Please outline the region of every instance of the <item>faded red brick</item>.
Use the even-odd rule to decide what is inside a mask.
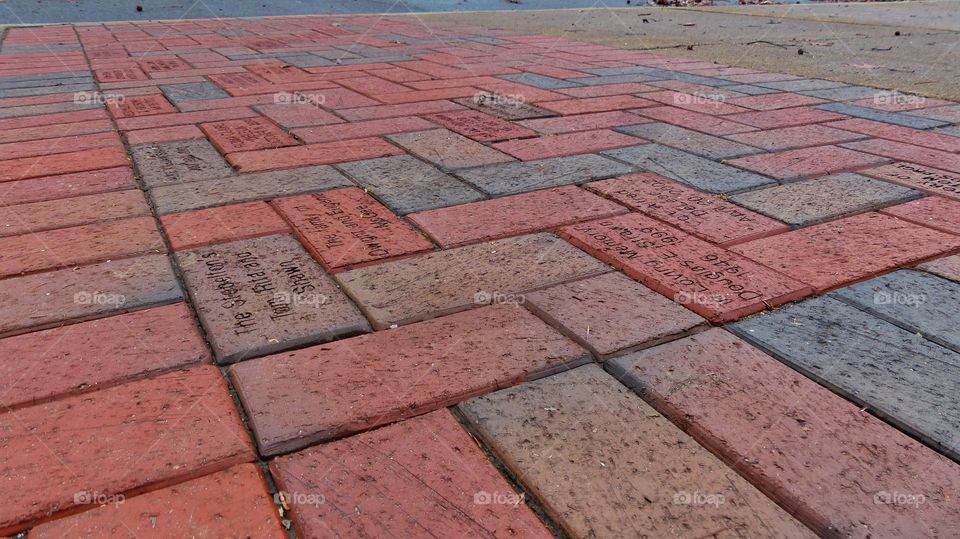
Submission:
[[[548,134],[556,134],[610,128],[645,123],[649,123],[648,119],[623,111],[611,111],[569,116],[524,120],[517,123],[541,133]]]
[[[844,147],[863,152],[869,153],[899,161],[905,161],[949,171],[960,174],[960,154],[942,151],[891,140],[875,139],[861,141],[844,144]]]
[[[312,104],[290,103],[288,104],[269,104],[256,107],[257,111],[283,127],[288,128],[311,126],[319,126],[344,123],[342,119]]]
[[[874,137],[896,141],[907,141],[911,144],[953,153],[960,152],[960,137],[956,137],[897,125],[864,119],[850,119],[828,124],[837,128]]]
[[[12,204],[21,204],[129,189],[134,189],[138,187],[128,166],[107,169],[8,182],[0,184],[0,206]]]
[[[348,162],[402,154],[402,150],[380,138],[370,137],[346,141],[304,145],[300,146],[233,153],[226,158],[239,172],[252,172]]]
[[[353,122],[334,125],[295,129],[291,132],[306,143],[317,143],[337,141],[345,141],[351,139],[387,135],[406,132],[433,129],[436,125],[419,117],[412,116],[401,118],[392,118]]]
[[[150,215],[150,209],[146,202],[143,192],[138,189],[88,195],[0,207],[0,237],[21,235],[121,218],[135,217]]]
[[[937,231],[883,214],[871,212],[733,246],[732,250],[812,286],[820,294],[839,286],[863,280],[883,272],[910,264],[960,248],[960,237]]]
[[[571,133],[497,143],[492,145],[492,147],[525,161],[572,155],[598,152],[604,150],[637,145],[647,143],[644,139],[608,130],[597,130]]]
[[[397,134],[388,136],[389,140],[405,148],[411,153],[436,164],[445,169],[457,169],[513,161],[511,157],[492,148],[479,143],[445,129],[435,129],[431,130]]]
[[[304,537],[378,535],[400,537],[432,536],[437,537],[553,537],[525,503],[500,503],[500,499],[520,498],[448,410],[441,410],[274,460],[270,466],[283,497],[290,499],[291,515],[298,535]],[[363,507],[362,511],[342,512],[346,507]],[[324,503],[310,504],[320,496]]]
[[[753,155],[725,161],[725,163],[782,180],[794,180],[871,167],[886,163],[888,159],[835,146],[821,146],[771,153]]]
[[[409,215],[410,220],[427,233],[444,248],[542,231],[577,222],[626,213],[627,209],[615,203],[603,199],[574,185],[556,188],[421,212]]]
[[[0,471],[7,480],[0,484],[0,493],[5,501],[0,508],[0,533],[12,533],[26,528],[38,519],[138,489],[194,478],[252,460],[254,454],[223,377],[215,366],[202,366],[0,414]]]
[[[276,200],[272,203],[290,222],[310,253],[329,271],[336,271],[365,265],[380,260],[407,256],[432,249],[433,245],[412,227],[399,218],[361,189],[352,187]]]
[[[121,100],[107,101],[107,108],[115,118],[123,118],[144,116],[167,113],[174,113],[176,110],[163,95],[157,94],[152,95],[136,96],[128,96]]]
[[[860,134],[829,127],[830,124],[811,124],[783,128],[727,135],[727,138],[773,152],[783,150],[843,143],[861,139],[866,137]]]
[[[648,108],[634,111],[641,116],[709,134],[719,136],[754,131],[756,128],[730,120],[728,116],[720,117],[668,106]]]
[[[590,359],[588,353],[522,308],[514,305],[496,305],[447,316],[389,331],[382,331],[232,365],[229,372],[253,427],[261,454],[273,455],[449,406],[468,398],[582,364]]]
[[[934,196],[930,196],[922,199],[882,209],[880,213],[891,215],[900,219],[953,234],[960,234],[960,201],[951,200]]]
[[[593,97],[552,101],[538,102],[536,106],[565,115],[632,109],[654,106],[657,103],[630,95],[614,95],[612,96]]]
[[[30,157],[0,161],[0,182],[38,177],[72,173],[108,168],[129,166],[129,160],[123,148],[118,145],[111,147],[57,154],[48,156]]]
[[[845,115],[809,107],[791,107],[787,108],[766,111],[748,112],[731,115],[726,119],[763,129],[770,129],[811,124],[846,119]]]

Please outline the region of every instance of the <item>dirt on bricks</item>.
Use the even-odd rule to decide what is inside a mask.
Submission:
[[[313,16],[47,26],[7,29],[0,53],[0,399],[0,536],[291,537],[956,537],[960,470],[960,104],[854,85],[534,35],[403,17]]]

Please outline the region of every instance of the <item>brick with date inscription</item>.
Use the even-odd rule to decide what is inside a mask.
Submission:
[[[631,214],[569,226],[558,231],[561,236],[580,248],[622,270],[631,277],[712,321],[721,322],[732,320],[809,295],[812,291],[806,285],[761,265],[739,254],[733,253],[643,215]]]
[[[308,249],[327,270],[336,271],[365,265],[380,260],[405,256],[433,249],[432,244],[408,224],[400,219],[359,188],[346,188],[276,200],[272,203],[292,224],[296,233]]]
[[[233,171],[216,149],[207,140],[192,140],[132,147],[131,152],[143,182],[150,188],[160,186],[214,179],[234,175]]]
[[[242,151],[269,149],[298,144],[296,140],[265,118],[246,118],[235,120],[201,124],[200,127],[217,149],[224,154]]]
[[[176,256],[201,321],[210,339],[218,362],[230,363],[248,358],[369,330],[368,324],[356,309],[296,240],[290,236],[268,236],[178,252]]]
[[[788,231],[789,227],[775,220],[742,208],[720,197],[691,188],[652,173],[640,173],[591,183],[584,186],[588,189],[708,241],[725,246],[777,233]]]

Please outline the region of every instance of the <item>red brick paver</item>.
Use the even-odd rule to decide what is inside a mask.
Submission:
[[[287,536],[654,537],[950,536],[957,518],[957,414],[940,414],[920,445],[908,438],[916,397],[903,373],[922,373],[930,398],[946,411],[958,386],[956,338],[950,333],[960,299],[960,106],[949,101],[589,43],[410,17],[337,15],[11,27],[0,35],[0,421],[0,536],[283,537]],[[881,350],[864,356],[904,370],[872,369],[867,397],[835,383],[840,372],[793,371],[729,335],[820,304],[839,305],[860,317],[856,334],[829,321],[778,326],[792,365],[821,350]],[[838,395],[874,404],[861,411]],[[883,403],[899,403],[899,415],[887,415]]]

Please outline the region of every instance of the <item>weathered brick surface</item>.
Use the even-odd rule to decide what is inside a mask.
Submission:
[[[944,233],[878,213],[866,213],[767,238],[763,238],[731,247],[735,251],[811,286],[820,294],[838,286],[868,278],[885,271],[960,249],[960,237]]]
[[[759,148],[692,130],[660,122],[652,122],[616,129],[618,131],[712,159],[720,160],[754,154],[762,152]]]
[[[940,258],[918,265],[917,268],[940,276],[951,280],[960,282],[960,254],[951,256]]]
[[[0,403],[3,408],[25,405],[79,392],[94,390],[99,387],[117,384],[152,373],[184,367],[201,362],[208,362],[210,355],[185,304],[178,303],[17,336],[0,339],[0,355],[18,360],[0,363],[0,375],[7,381]]]
[[[444,315],[481,304],[522,301],[517,295],[532,290],[606,272],[609,268],[550,234],[534,234],[421,255],[417,257],[337,274],[336,279],[357,302],[378,329]]]
[[[543,118],[527,120],[516,122],[540,133],[549,134],[556,134],[604,129],[639,124],[650,121],[633,114],[623,111],[611,111],[550,118]]]
[[[112,101],[107,103],[107,108],[115,118],[122,118],[144,116],[174,112],[177,110],[161,95],[145,95],[143,96],[132,96],[124,98],[122,101]]]
[[[38,518],[129,491],[140,487],[192,478],[252,460],[253,451],[220,371],[211,366],[203,366],[10,412],[0,415],[0,459],[3,476],[9,479],[0,487],[5,501],[0,511],[0,532],[19,531]]]
[[[830,124],[810,124],[804,125],[729,135],[726,138],[754,146],[771,152],[817,146],[837,144],[863,139],[867,136],[831,127]],[[835,124],[840,122],[831,122]]]
[[[277,198],[353,185],[348,179],[331,167],[327,166],[308,167],[258,173],[244,174],[227,178],[177,185],[164,186],[152,189],[150,193],[158,212],[162,214],[261,199]]]
[[[849,117],[844,115],[808,107],[792,107],[767,111],[747,112],[730,115],[724,118],[761,129],[770,129],[804,125],[845,119]]]
[[[603,154],[631,164],[645,171],[654,173],[712,193],[735,192],[777,183],[773,179],[746,171],[695,155],[658,144],[648,144],[639,146],[603,152]]]
[[[389,135],[388,138],[411,153],[448,170],[467,168],[512,161],[512,157],[503,153],[445,129],[436,129],[425,131]]]
[[[266,235],[287,233],[290,229],[282,218],[264,201],[251,202],[161,216],[161,222],[167,234],[172,250],[183,250],[205,245],[243,240]]]
[[[407,256],[432,249],[433,245],[407,223],[398,218],[369,195],[357,188],[347,188],[277,200],[272,204],[292,225],[296,234],[317,260],[328,270],[341,270],[365,265],[380,260]]]
[[[26,329],[48,327],[58,322],[98,317],[109,313],[156,304],[168,303],[181,298],[181,293],[166,255],[150,255],[142,257],[103,262],[74,269],[70,268],[37,274],[0,280],[0,334],[21,332]]]
[[[338,169],[349,175],[363,187],[374,195],[393,212],[399,215],[482,200],[485,196],[466,183],[412,156],[401,155],[337,165]]]
[[[444,248],[542,231],[568,224],[626,213],[627,209],[613,202],[608,201],[575,186],[565,186],[556,188],[412,214],[409,219]]]
[[[855,173],[840,173],[808,180],[734,195],[731,199],[736,203],[792,225],[806,226],[833,219],[876,209],[923,196],[920,192],[894,184],[876,180]]]
[[[297,141],[267,119],[263,118],[248,118],[203,124],[199,126],[219,151],[225,155],[234,152],[276,148],[286,146],[296,145]]]
[[[954,459],[960,456],[957,440],[960,429],[956,400],[946,397],[960,391],[960,355],[952,351],[831,297],[825,296],[799,303],[761,317],[756,317],[733,325],[734,332],[811,378]],[[877,485],[878,490],[886,487]]]
[[[281,492],[299,495],[305,503],[291,504],[293,521],[298,534],[305,537],[319,537],[331,534],[346,536],[371,534],[412,537],[424,534],[435,536],[511,536],[543,538],[553,537],[525,503],[513,503],[519,498],[449,411],[439,410],[425,415],[277,459],[270,466]],[[323,495],[323,504],[310,504],[309,492]],[[350,507],[362,507],[363,511],[344,511]]]
[[[233,171],[213,146],[205,140],[192,140],[132,147],[131,152],[142,180],[148,187],[153,187],[213,179],[234,175]]]
[[[272,455],[429,412],[487,392],[583,364],[590,355],[518,305],[498,305],[460,313],[390,331],[384,331],[237,364],[230,368],[230,375],[248,414],[261,454]]]
[[[610,96],[550,101],[537,103],[538,107],[565,115],[579,114],[619,110],[634,109],[655,105],[655,103],[641,98],[629,95]]]
[[[904,220],[953,234],[960,234],[960,201],[957,201],[935,196],[929,196],[922,199],[885,208],[880,212]]]
[[[7,182],[0,184],[0,206],[29,203],[129,189],[133,189],[137,187],[130,168],[126,167],[113,168],[79,173],[43,177],[24,180]]]
[[[477,141],[488,142],[535,136],[535,132],[505,120],[477,111],[463,111],[447,112],[428,115],[427,119],[435,122],[450,130]]]
[[[121,147],[111,147],[63,153],[48,156],[30,157],[0,161],[0,182],[89,171],[108,168],[129,166],[129,160]]]
[[[732,320],[806,296],[811,290],[804,284],[756,263],[745,257],[709,243],[645,216],[633,213],[626,215],[570,226],[560,230],[559,234],[587,252],[624,271],[627,275],[709,319],[718,322]]]
[[[519,193],[564,185],[584,183],[590,181],[629,173],[633,168],[600,155],[588,154],[546,159],[541,161],[519,162],[493,165],[458,171],[457,176],[472,184],[485,193],[492,195],[502,195]]]
[[[952,318],[952,310],[960,301],[960,284],[919,271],[901,270],[851,286],[836,290],[832,295],[858,308],[948,348],[960,353],[960,329]]]
[[[836,146],[819,146],[744,157],[725,161],[728,164],[783,180],[795,180],[866,168],[886,163],[886,159]]]
[[[720,197],[704,193],[652,173],[642,173],[586,184],[586,188],[705,240],[722,245],[729,245],[790,230],[787,226],[774,220],[742,208]]]
[[[591,365],[470,400],[458,406],[472,427],[570,537],[607,537],[670,536],[680,528],[687,537],[712,536],[722,529],[734,536],[770,535],[788,537],[810,537],[814,535],[702,447],[598,367]],[[722,499],[724,503],[708,503]]]
[[[113,258],[165,252],[165,248],[152,217],[137,217],[114,221],[84,225],[23,235],[0,238],[0,278],[8,276],[95,262]]]
[[[357,310],[295,239],[289,236],[268,236],[177,252],[176,257],[199,315],[219,362],[227,363],[369,330],[369,326]]]
[[[525,295],[525,305],[552,326],[560,328],[600,359],[651,346],[680,337],[703,327],[705,320],[620,273],[610,273],[544,289]]]
[[[960,476],[954,464],[792,369],[719,328],[612,361],[611,368],[617,378],[632,387],[650,403],[730,464],[750,481],[823,536],[944,536],[960,514],[946,493],[960,487]],[[895,493],[924,496],[924,503],[915,505],[893,503]]]
[[[899,161],[905,161],[922,165],[950,171],[955,174],[960,173],[960,155],[954,153],[937,150],[897,141],[878,139],[872,139],[857,142],[845,143],[843,147]]]
[[[228,160],[239,172],[252,172],[348,162],[400,154],[400,149],[379,138],[356,138],[349,141],[314,144],[263,150],[238,152],[228,155]]]
[[[941,170],[927,166],[904,162],[899,162],[879,167],[863,170],[862,174],[897,183],[942,196],[960,200],[960,174]]]
[[[829,124],[833,127],[879,138],[897,141],[907,141],[916,145],[954,153],[960,152],[960,137],[944,135],[866,119],[851,119]]]
[[[309,127],[291,130],[293,134],[308,144],[338,141],[344,141],[352,139],[387,135],[412,131],[419,131],[436,128],[435,124],[418,117],[404,117],[398,118],[376,119],[324,126]]]
[[[140,190],[127,190],[108,193],[88,195],[41,202],[36,202],[0,207],[0,237],[20,235],[114,219],[149,215],[150,211],[143,194]]]
[[[43,524],[30,530],[31,537],[58,539],[66,536],[103,537],[123,532],[140,537],[168,537],[181,534],[197,537],[251,536],[280,539],[286,536],[261,473],[254,464],[242,464],[222,471],[146,494],[124,499],[122,504],[107,504],[82,513]]]

